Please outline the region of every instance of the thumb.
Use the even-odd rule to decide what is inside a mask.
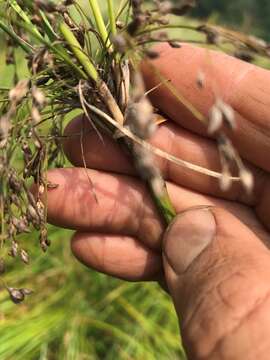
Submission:
[[[270,258],[268,249],[263,245],[253,232],[230,213],[222,209],[214,208],[197,209],[189,210],[179,215],[165,233],[163,253],[163,257],[166,281],[178,315],[184,344],[187,352],[191,359],[245,359],[250,358],[269,359],[270,340],[268,336],[270,329]]]

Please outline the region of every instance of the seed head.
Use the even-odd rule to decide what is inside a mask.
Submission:
[[[39,108],[43,108],[46,102],[46,99],[44,93],[39,89],[35,86],[33,86],[32,91],[32,96],[35,103]]]
[[[230,171],[226,168],[224,168],[222,172],[222,175],[220,179],[220,187],[223,192],[227,191],[231,188],[232,184],[232,180]]]
[[[115,36],[112,39],[113,45],[114,43],[115,50],[119,52],[120,53],[125,53],[126,50],[128,45],[127,46],[127,42],[124,36],[119,34]]]
[[[248,194],[251,194],[254,188],[254,178],[253,174],[246,168],[244,167],[240,169],[240,179],[244,187]]]
[[[21,249],[20,256],[23,262],[28,265],[29,263],[29,256],[27,252],[25,250]]]
[[[208,133],[211,134],[215,133],[216,131],[220,129],[223,123],[223,115],[220,109],[214,104],[210,110],[209,114],[209,118]]]
[[[26,296],[31,295],[33,292],[33,290],[26,288],[21,288],[20,291],[21,292]]]
[[[9,94],[9,98],[11,102],[16,104],[20,102],[26,95],[29,90],[29,80],[21,80],[14,88],[10,90]]]
[[[175,41],[168,41],[168,44],[173,48],[181,48],[181,44],[179,42]]]
[[[7,289],[9,293],[11,300],[16,304],[18,304],[22,302],[25,298],[25,296],[21,289],[11,288],[13,287],[8,287]]]
[[[17,257],[19,248],[18,243],[14,240],[12,242],[12,246],[9,254],[11,255],[9,256],[16,257]]]
[[[221,98],[217,99],[216,105],[220,110],[221,111],[224,118],[225,123],[233,130],[236,130],[235,113],[233,109],[230,105],[226,103],[221,99],[219,99]]]

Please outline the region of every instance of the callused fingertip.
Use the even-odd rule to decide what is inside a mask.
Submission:
[[[214,238],[216,233],[216,221],[210,207],[203,207],[199,208],[197,207],[178,215],[167,230],[164,236],[164,240],[163,251],[165,260],[167,264],[176,274],[180,275],[186,272],[191,265],[210,244]]]

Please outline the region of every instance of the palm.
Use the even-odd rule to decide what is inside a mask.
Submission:
[[[58,189],[50,191],[48,198],[49,220],[55,224],[77,230],[73,243],[73,249],[77,257],[87,265],[104,272],[130,280],[155,279],[162,275],[161,240],[165,228],[143,184],[133,176],[134,172],[127,158],[113,141],[104,136],[104,145],[85,119],[76,119],[68,126],[65,147],[67,156],[77,168],[52,171],[49,175],[50,180],[61,185]],[[233,137],[243,156],[254,165],[249,164],[255,176],[256,184],[253,196],[248,198],[237,183],[228,193],[222,193],[216,180],[169,163],[162,159],[157,159],[165,177],[168,182],[168,190],[178,213],[195,206],[216,206],[224,208],[235,215],[261,238],[266,244],[270,240],[268,219],[270,194],[268,189],[270,165],[263,155],[270,150],[270,123],[261,122],[266,110],[262,103],[258,104],[256,96],[250,87],[249,102],[243,104],[241,92],[246,91],[244,84],[256,76],[265,82],[270,73],[262,70],[252,74],[255,70],[247,65],[213,54],[217,59],[216,79],[228,92],[234,80],[235,92],[231,100],[238,111],[239,129]],[[152,141],[154,145],[180,158],[204,167],[219,171],[220,167],[218,153],[214,141],[206,137],[204,128],[197,122],[171,94],[164,86],[152,94],[152,101],[172,120],[160,126]],[[196,89],[195,81],[198,69],[203,63],[202,50],[195,50],[188,47],[175,51],[166,49],[166,55],[157,61],[157,65],[165,77],[174,79],[175,86],[205,113],[213,98],[210,85],[203,91]],[[231,62],[230,70],[232,75],[238,73],[238,83],[232,78],[227,78],[223,71],[225,61]],[[83,168],[85,160],[88,167],[99,171],[88,170],[98,201],[96,201],[90,188],[89,178]],[[146,81],[150,88],[157,82],[149,70],[144,69]],[[185,57],[189,55],[194,50],[194,55],[185,68]],[[182,57],[178,57],[177,51],[182,51]],[[205,72],[210,71],[207,64]],[[179,71],[175,74],[176,64]],[[83,137],[77,135],[83,132]],[[257,147],[250,146],[254,143]]]

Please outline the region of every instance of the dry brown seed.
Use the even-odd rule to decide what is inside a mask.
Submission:
[[[20,233],[29,232],[27,220],[23,218],[19,219],[18,219],[14,217],[12,220],[13,225],[15,226],[19,234]]]
[[[20,256],[22,260],[25,264],[29,264],[29,256],[27,252],[25,250],[21,249]]]
[[[65,6],[69,6],[74,4],[75,2],[75,0],[65,0],[64,3]]]
[[[31,295],[33,292],[33,290],[26,288],[22,288],[20,289],[19,289],[21,293],[22,293],[26,296]]]
[[[23,142],[22,146],[22,150],[24,155],[24,160],[26,164],[31,160],[33,155],[28,143],[27,142]]]
[[[45,241],[46,245],[49,247],[51,244],[51,240],[47,238]]]
[[[29,190],[28,188],[27,190],[27,196],[29,201],[31,205],[35,207],[36,205],[36,200],[34,196]]]
[[[48,246],[46,242],[45,241],[41,241],[40,243],[41,249],[44,251],[42,252],[46,252],[48,248]]]
[[[189,11],[196,6],[196,0],[185,0],[182,4],[174,6],[171,8],[170,13],[177,16],[182,16],[186,14]]]
[[[179,42],[175,41],[168,41],[168,44],[173,48],[181,48],[181,44]]]
[[[20,193],[21,191],[21,183],[15,174],[16,173],[11,173],[9,177],[9,185],[12,190],[16,193]]]
[[[199,26],[197,29],[202,32],[205,33],[207,40],[208,43],[211,44],[218,45],[220,41],[220,36],[217,30],[209,27],[206,25],[201,25],[203,26]]]
[[[126,26],[125,25],[122,21],[118,20],[117,19],[116,24],[117,28],[121,30],[122,29]]]
[[[51,182],[47,183],[47,188],[50,189],[55,189],[59,187],[59,184],[49,183]]]
[[[20,303],[24,300],[25,296],[23,292],[19,289],[8,287],[7,289],[9,293],[11,299],[15,304],[19,304]]]
[[[246,62],[252,63],[255,59],[253,55],[249,52],[242,50],[237,50],[234,54],[235,57]]]
[[[18,251],[19,247],[17,242],[14,240],[12,242],[12,247],[10,253],[10,254],[12,257],[16,257],[18,255]]]
[[[140,28],[147,20],[147,16],[146,16],[142,14],[139,14],[135,16],[132,22],[130,22],[127,28],[128,33],[132,36],[136,34],[136,33]]]
[[[120,35],[117,35],[112,38],[113,45],[114,43],[115,50],[121,53],[125,53],[125,52],[127,48],[127,42],[124,36]]]
[[[40,220],[37,212],[33,206],[29,204],[27,210],[27,219],[31,221],[35,221],[39,223]]]
[[[223,115],[225,123],[233,130],[237,129],[236,128],[235,115],[233,108],[230,105],[226,103],[222,100],[221,99],[217,99],[216,106],[219,108]]]
[[[145,52],[146,56],[151,59],[157,59],[159,57],[159,53],[158,52],[151,49],[147,49]]]

